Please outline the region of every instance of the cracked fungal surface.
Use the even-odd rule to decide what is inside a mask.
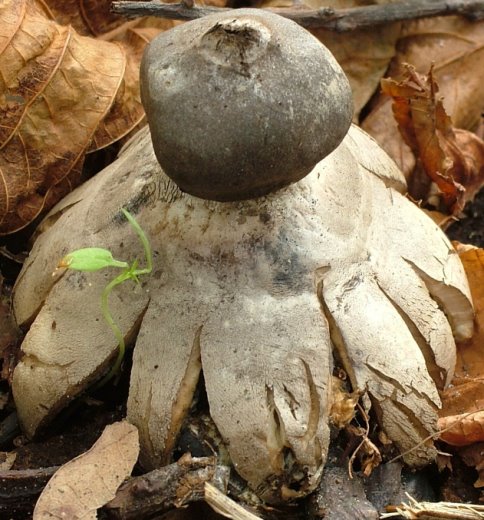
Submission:
[[[141,462],[148,469],[168,462],[202,372],[212,417],[226,444],[235,468],[261,497],[276,503],[310,492],[316,485],[324,464],[329,441],[328,418],[333,347],[343,362],[355,390],[366,392],[388,437],[404,452],[435,432],[440,390],[451,380],[455,353],[454,336],[463,339],[472,333],[473,313],[463,269],[448,240],[435,224],[401,194],[406,189],[402,175],[372,139],[354,126],[340,146],[304,179],[267,196],[239,202],[211,202],[182,193],[161,170],[155,158],[147,129],[141,130],[112,165],[66,198],[49,214],[15,289],[14,306],[18,323],[30,327],[22,346],[24,356],[14,372],[13,388],[20,420],[27,434],[32,436],[64,405],[105,372],[116,353],[116,341],[99,313],[99,297],[109,273],[51,275],[59,259],[69,251],[86,246],[109,247],[117,258],[142,257],[136,235],[120,216],[120,207],[130,208],[149,237],[155,254],[154,273],[142,285],[117,287],[111,302],[114,316],[134,348],[127,418],[140,428]],[[423,465],[436,455],[431,440],[405,455],[408,464]]]

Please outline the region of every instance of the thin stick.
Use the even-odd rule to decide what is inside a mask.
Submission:
[[[212,509],[218,513],[233,520],[261,520],[261,518],[250,512],[234,501],[208,482],[205,482],[205,500]]]
[[[418,19],[428,17],[456,15],[461,15],[471,20],[476,21],[484,18],[484,2],[480,0],[415,0],[411,1],[335,10],[331,8],[324,8],[313,10],[305,8],[274,8],[268,10],[290,19],[307,28],[322,28],[337,32],[345,32],[372,27],[393,22]],[[207,15],[229,11],[229,8],[197,6],[190,7],[190,2],[184,2],[173,4],[167,4],[156,1],[113,1],[111,9],[115,13],[131,17],[142,16],[151,16],[179,20],[193,20]]]
[[[401,517],[414,520],[420,518],[427,520],[433,519],[438,520],[475,520],[484,519],[484,506],[477,504],[469,504],[445,502],[419,502],[406,493],[409,503],[403,503],[397,506],[390,506],[386,508],[392,512],[383,513],[380,518],[384,519],[397,517]]]

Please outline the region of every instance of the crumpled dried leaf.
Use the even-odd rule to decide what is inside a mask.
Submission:
[[[450,117],[446,114],[438,87],[431,68],[427,76],[420,75],[412,65],[406,65],[406,74],[403,80],[383,79],[381,83],[383,92],[393,98],[393,112],[404,140],[418,159],[425,173],[438,187],[443,202],[448,211],[454,214],[459,214],[466,202],[472,199],[484,183],[484,142],[472,133],[462,130],[454,130]],[[422,197],[421,193],[414,193],[410,190],[412,197]],[[417,182],[421,186],[425,182]]]
[[[343,381],[337,377],[333,376],[332,377],[331,407],[330,414],[330,421],[338,428],[342,428],[350,423],[354,417],[356,405],[359,399],[359,394],[355,392],[350,393],[345,389]]]
[[[390,66],[387,75],[396,79],[401,78],[404,63],[412,63],[420,74],[425,74],[433,62],[434,68],[435,77],[440,86],[446,112],[451,116],[455,126],[472,131],[476,129],[484,103],[484,91],[482,87],[482,63],[484,56],[484,22],[472,22],[460,17],[439,17],[408,22],[402,25],[402,31],[397,44],[397,53]],[[391,110],[391,100],[381,93],[374,101],[372,110],[362,123],[362,127],[371,134],[395,161],[407,177],[414,170],[415,158],[400,135]]]
[[[16,0],[3,0],[2,5],[0,5],[0,25],[1,29],[0,36],[0,53],[3,52],[6,47],[17,30],[22,18],[22,13],[25,9],[25,4]]]
[[[443,392],[441,417],[439,421],[439,429],[443,430],[453,425],[450,429],[441,433],[440,438],[447,443],[455,445],[467,445],[484,439],[484,352],[482,348],[484,341],[484,249],[472,248],[457,248],[467,274],[475,306],[477,327],[475,334],[470,342],[458,345],[456,369],[452,385]]]
[[[68,518],[97,519],[96,510],[114,498],[117,489],[126,477],[130,475],[138,456],[139,449],[138,434],[137,428],[127,422],[123,421],[107,426],[100,437],[90,450],[66,463],[57,471],[48,483],[38,500],[33,515],[33,520],[39,520],[55,518]]]
[[[366,477],[370,476],[374,469],[380,465],[382,460],[381,453],[377,447],[368,437],[368,433],[364,428],[349,424],[345,429],[348,434],[357,438],[360,437],[361,441],[356,450],[353,454],[350,460],[351,464],[354,458],[358,458],[361,466],[361,471]],[[351,467],[350,469],[350,477],[351,475]]]
[[[122,138],[139,125],[144,117],[139,92],[138,70],[144,46],[159,30],[150,28],[125,28],[114,36],[123,40],[111,42],[81,36],[70,27],[62,26],[50,19],[47,5],[41,0],[9,0],[0,5],[0,19],[3,23],[0,38],[0,235],[14,232],[26,226],[43,211],[48,209],[80,183],[85,153],[102,148]],[[67,13],[74,2],[62,2]]]

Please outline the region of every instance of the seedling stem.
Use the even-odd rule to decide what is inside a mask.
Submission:
[[[85,248],[73,251],[64,257],[59,264],[60,267],[86,272],[96,271],[106,267],[115,267],[123,270],[120,274],[110,281],[104,288],[101,297],[101,307],[103,318],[112,330],[118,342],[118,353],[117,358],[111,369],[101,381],[98,386],[102,386],[114,377],[118,376],[124,358],[126,347],[123,334],[113,318],[109,306],[109,297],[114,288],[128,280],[132,280],[139,285],[139,276],[149,274],[152,270],[153,260],[151,247],[146,235],[133,216],[123,208],[121,211],[137,234],[144,248],[146,266],[138,270],[138,261],[134,260],[131,264],[114,259],[110,251],[102,248]]]

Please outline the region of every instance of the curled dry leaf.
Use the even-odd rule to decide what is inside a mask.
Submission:
[[[483,74],[482,62],[484,58],[484,22],[471,22],[459,17],[440,17],[409,22],[402,25],[402,31],[396,46],[397,52],[388,70],[388,76],[399,80],[404,72],[403,63],[412,63],[420,74],[426,73],[431,65],[435,62],[434,71],[435,77],[440,86],[446,112],[451,116],[456,127],[474,131],[478,125],[484,104],[484,92],[482,88]],[[408,178],[415,166],[415,158],[399,133],[391,108],[391,100],[381,93],[374,101],[372,110],[362,123],[362,127],[373,136],[397,163]]]
[[[116,491],[123,481],[130,475],[138,456],[139,449],[138,434],[136,427],[124,421],[107,426],[100,437],[90,450],[66,463],[57,471],[48,483],[38,500],[33,515],[33,520],[41,520],[55,518],[68,518],[97,519],[96,510],[114,498]]]
[[[471,341],[458,345],[456,369],[454,378],[450,387],[443,392],[441,417],[439,421],[439,430],[448,429],[440,434],[440,438],[447,443],[455,445],[465,445],[484,440],[484,353],[482,347],[484,343],[484,249],[458,247],[459,255],[462,261],[468,277],[475,306],[477,327],[476,332]]]
[[[383,92],[393,98],[393,112],[403,139],[412,150],[424,172],[438,187],[443,202],[448,211],[454,214],[460,213],[466,201],[471,200],[484,183],[484,143],[475,135],[463,130],[454,130],[451,119],[445,111],[432,67],[427,76],[420,75],[412,65],[406,65],[406,73],[403,80],[383,79],[381,83]],[[421,197],[422,193],[410,195]],[[417,180],[418,185],[426,184]]]
[[[370,476],[374,469],[380,465],[382,460],[381,453],[375,444],[368,438],[368,431],[364,428],[352,425],[348,425],[346,430],[349,435],[357,438],[361,438],[361,440],[353,454],[350,460],[350,478],[352,475],[352,470],[351,466],[355,458],[359,459],[361,470],[366,477]]]
[[[48,7],[40,0],[8,0],[0,4],[0,18],[2,25],[0,43],[0,234],[12,233],[26,226],[43,211],[48,209],[80,182],[85,152],[105,147],[126,135],[142,121],[144,114],[139,95],[138,69],[144,45],[159,31],[147,28],[129,29],[122,33],[123,41],[107,42],[79,35],[72,27],[60,25],[50,19]],[[65,9],[72,7],[72,2],[63,3]]]
[[[356,392],[351,393],[346,390],[343,381],[337,377],[332,376],[332,386],[331,401],[330,420],[336,427],[341,428],[349,424],[355,415],[355,408],[359,398],[359,394]]]

